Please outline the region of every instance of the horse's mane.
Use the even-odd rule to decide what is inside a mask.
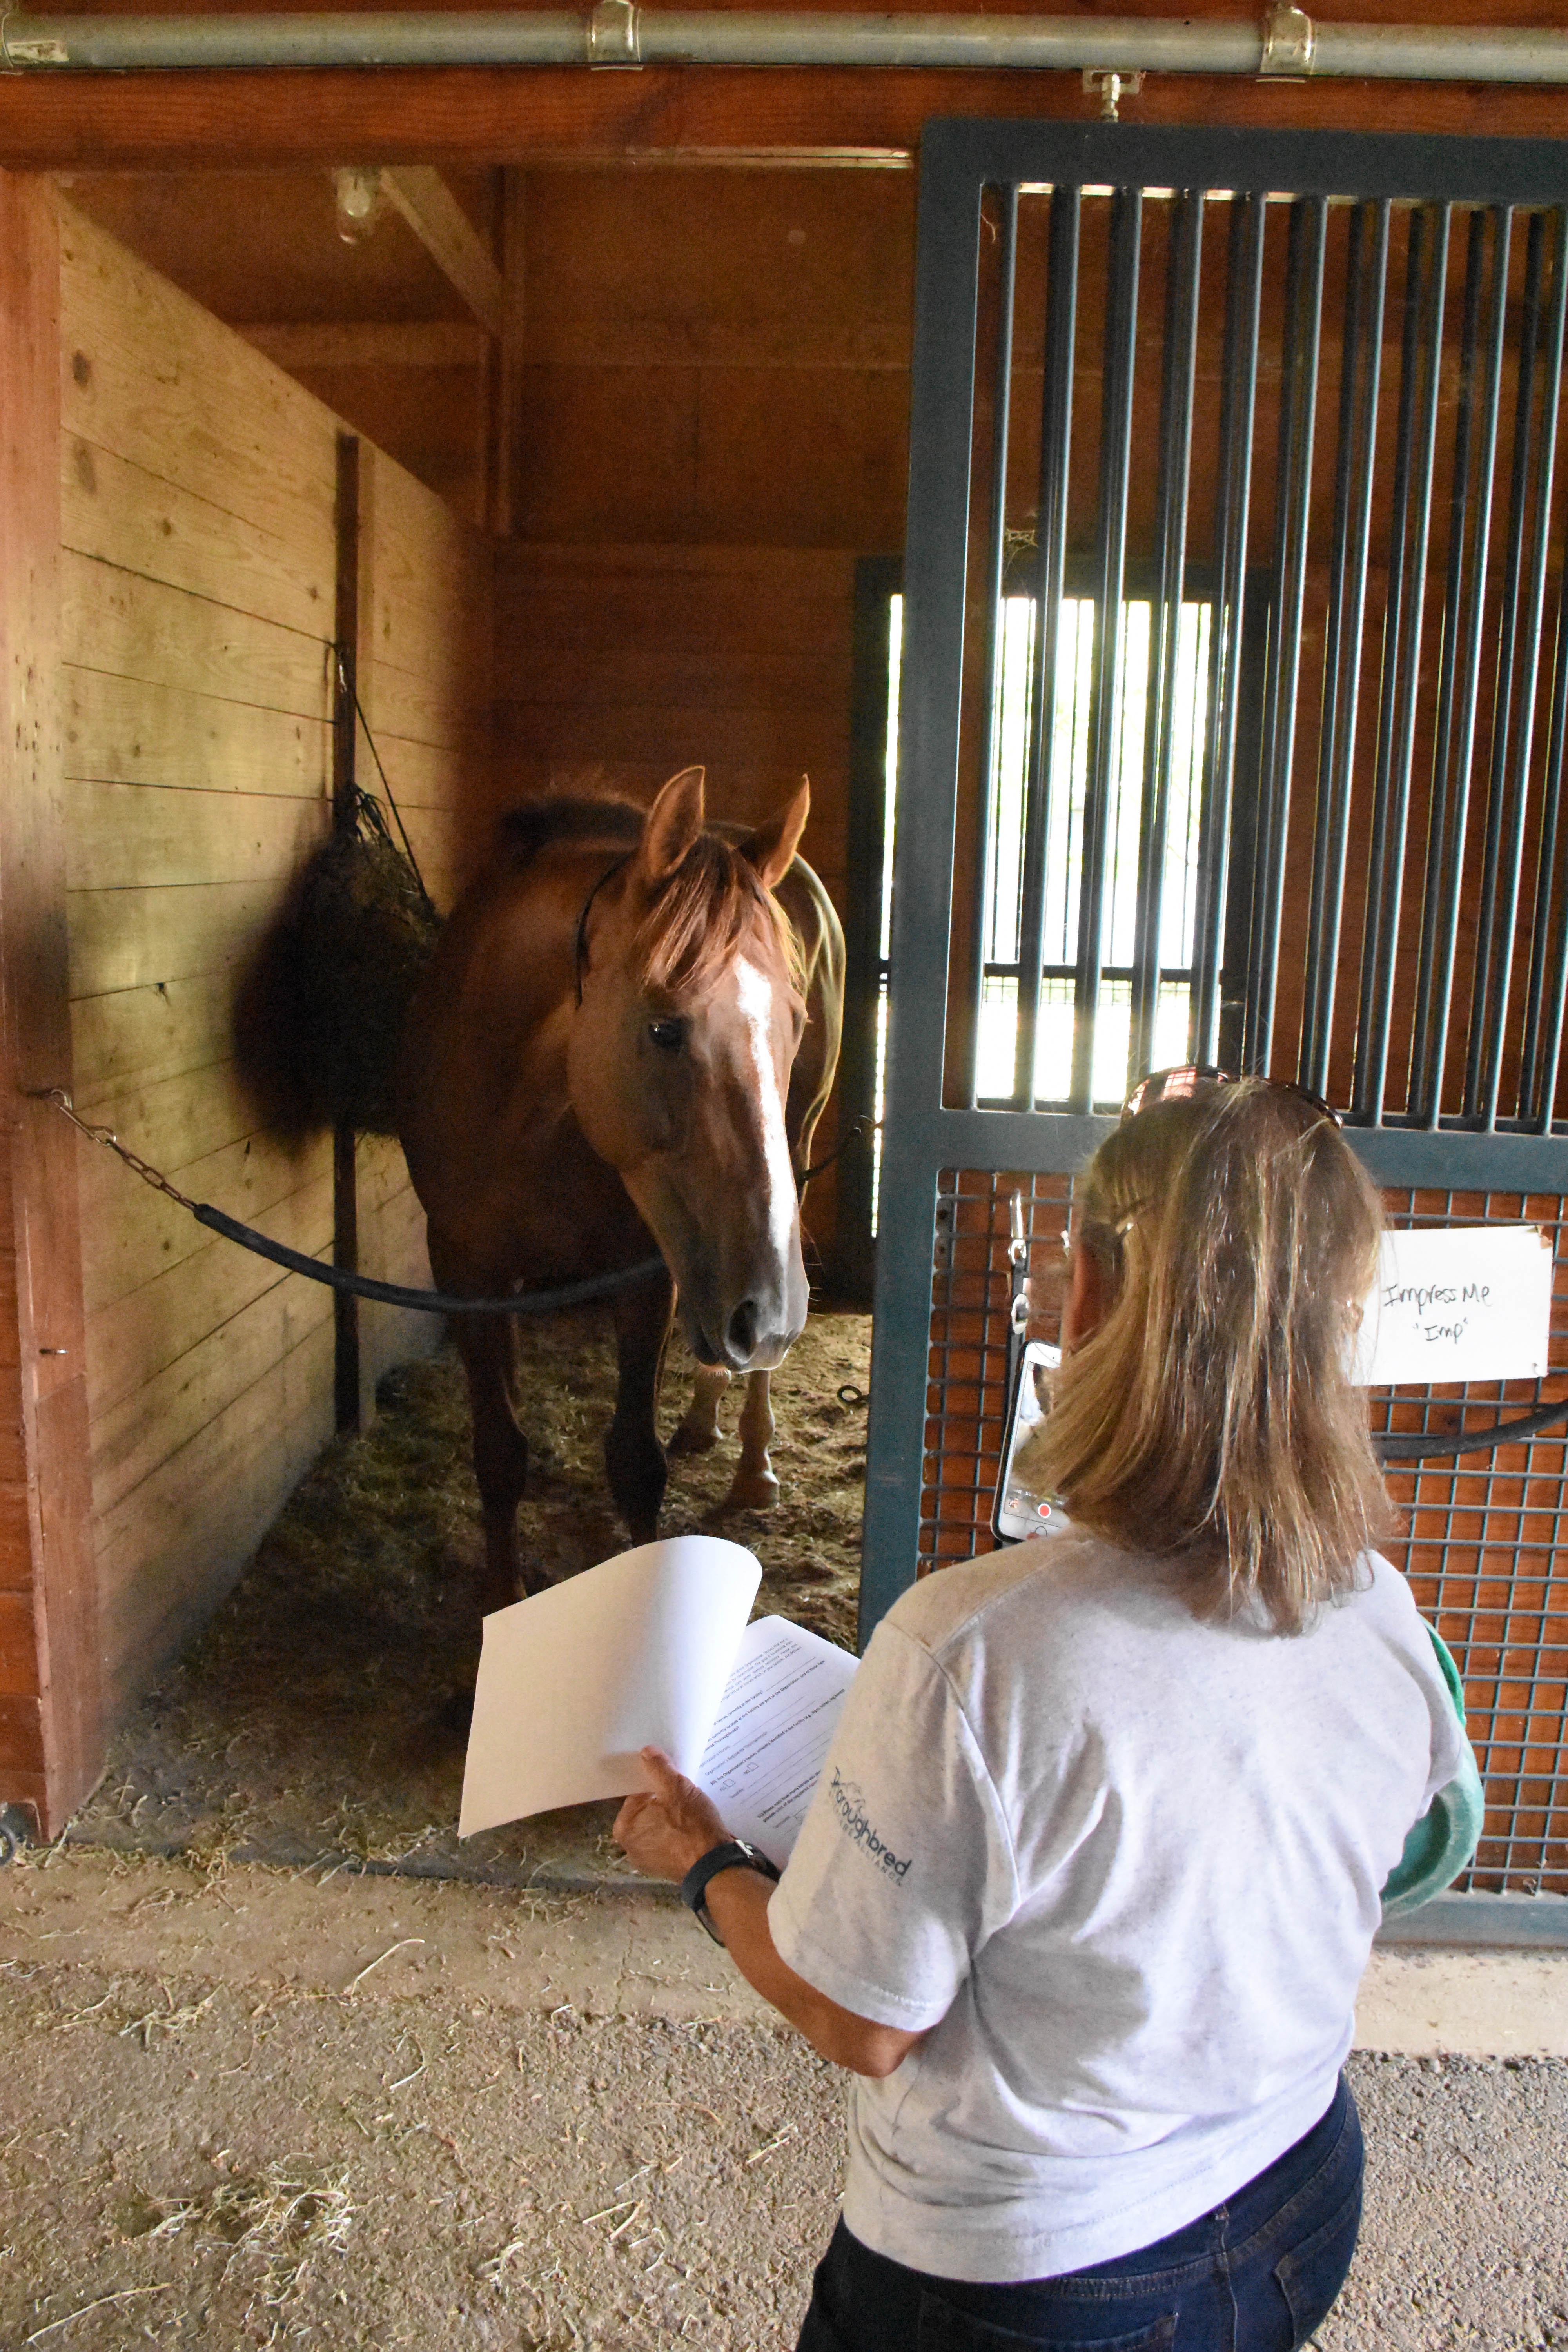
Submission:
[[[517,867],[525,866],[547,848],[563,841],[606,841],[634,845],[641,829],[644,813],[631,802],[616,798],[571,794],[547,794],[521,803],[500,817],[497,829],[498,847]]]
[[[795,984],[800,982],[801,951],[792,923],[738,847],[716,833],[703,831],[655,898],[636,937],[648,984],[671,992],[706,985],[762,928],[784,956]],[[521,803],[500,819],[497,840],[501,850],[521,868],[557,843],[596,842],[634,849],[646,814],[633,803],[616,798],[549,794]]]
[[[636,938],[650,985],[673,992],[705,986],[759,931],[775,947],[798,986],[801,963],[799,942],[784,910],[735,845],[707,830],[700,835],[650,907]]]

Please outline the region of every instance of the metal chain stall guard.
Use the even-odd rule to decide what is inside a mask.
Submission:
[[[656,1255],[634,1265],[542,1292],[518,1293],[496,1299],[479,1299],[400,1286],[326,1265],[233,1219],[212,1205],[193,1201],[120,1140],[114,1130],[81,1119],[65,1088],[53,1088],[36,1097],[49,1102],[85,1137],[114,1153],[139,1178],[220,1236],[294,1273],[339,1291],[411,1311],[447,1314],[540,1314],[570,1307],[608,1297],[667,1271],[663,1256]],[[861,1140],[868,1121],[855,1121],[834,1150],[803,1172],[798,1182],[801,1190],[852,1144]]]
[[[552,1312],[602,1298],[667,1272],[664,1258],[658,1255],[633,1265],[547,1291],[515,1294],[497,1299],[473,1298],[404,1286],[328,1265],[268,1237],[208,1204],[194,1202],[121,1142],[111,1129],[85,1121],[78,1115],[65,1088],[47,1089],[41,1097],[58,1109],[83,1136],[113,1152],[132,1171],[210,1230],[242,1247],[310,1280],[384,1304],[425,1313],[520,1315]]]

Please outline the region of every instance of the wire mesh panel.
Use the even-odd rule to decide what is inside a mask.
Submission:
[[[1522,1200],[1557,1231],[1568,1186],[1562,1046],[1568,1003],[1568,833],[1560,799],[1568,718],[1567,487],[1558,448],[1568,298],[1568,151],[1560,144],[974,122],[932,126],[924,143],[912,411],[862,1633],[919,1570],[984,1544],[1004,1408],[1006,1199],[1020,1180],[1042,1239],[1132,1079],[1172,1059],[1296,1076],[1347,1109],[1347,1136],[1404,1218],[1509,1219]],[[1394,1472],[1411,1510],[1410,1570],[1465,1661],[1500,1821],[1477,1865],[1479,1887],[1559,1885],[1563,1622],[1556,1563],[1568,1442],[1556,1433]],[[1438,1434],[1482,1390],[1374,1399],[1382,1427]]]
[[[1558,1428],[1525,1442],[1450,1458],[1390,1465],[1388,1481],[1406,1532],[1389,1553],[1411,1578],[1418,1605],[1452,1650],[1466,1685],[1469,1730],[1487,1790],[1486,1832],[1462,1888],[1494,1893],[1568,1893],[1568,1429]],[[1059,1260],[1070,1186],[1063,1175],[945,1170],[938,1186],[919,1543],[921,1573],[988,1550],[1007,1410],[1013,1200],[1021,1200],[1031,1265],[1037,1272]],[[1373,1391],[1370,1401],[1373,1433],[1455,1432],[1521,1414],[1545,1400],[1568,1396],[1568,1222],[1561,1198],[1404,1189],[1384,1195],[1391,1226],[1537,1223],[1553,1240],[1555,1276],[1549,1376],[1544,1381],[1456,1384]],[[1056,1339],[1060,1297],[1048,1279],[1033,1283],[1032,1336]]]

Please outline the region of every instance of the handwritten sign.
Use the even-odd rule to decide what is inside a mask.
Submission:
[[[1382,1241],[1378,1284],[1364,1310],[1353,1375],[1357,1384],[1375,1386],[1538,1377],[1547,1370],[1553,1267],[1550,1239],[1538,1225],[1407,1229],[1387,1233]]]

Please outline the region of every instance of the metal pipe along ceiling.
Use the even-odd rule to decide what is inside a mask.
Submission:
[[[1318,23],[1296,6],[1278,5],[1263,20],[1205,23],[1127,18],[1093,24],[1068,17],[647,11],[626,0],[602,0],[589,11],[194,16],[0,16],[0,54],[5,70],[101,72],[215,68],[631,66],[928,68],[1225,75],[1289,79],[1323,77],[1542,85],[1568,83],[1568,34],[1554,31]]]

